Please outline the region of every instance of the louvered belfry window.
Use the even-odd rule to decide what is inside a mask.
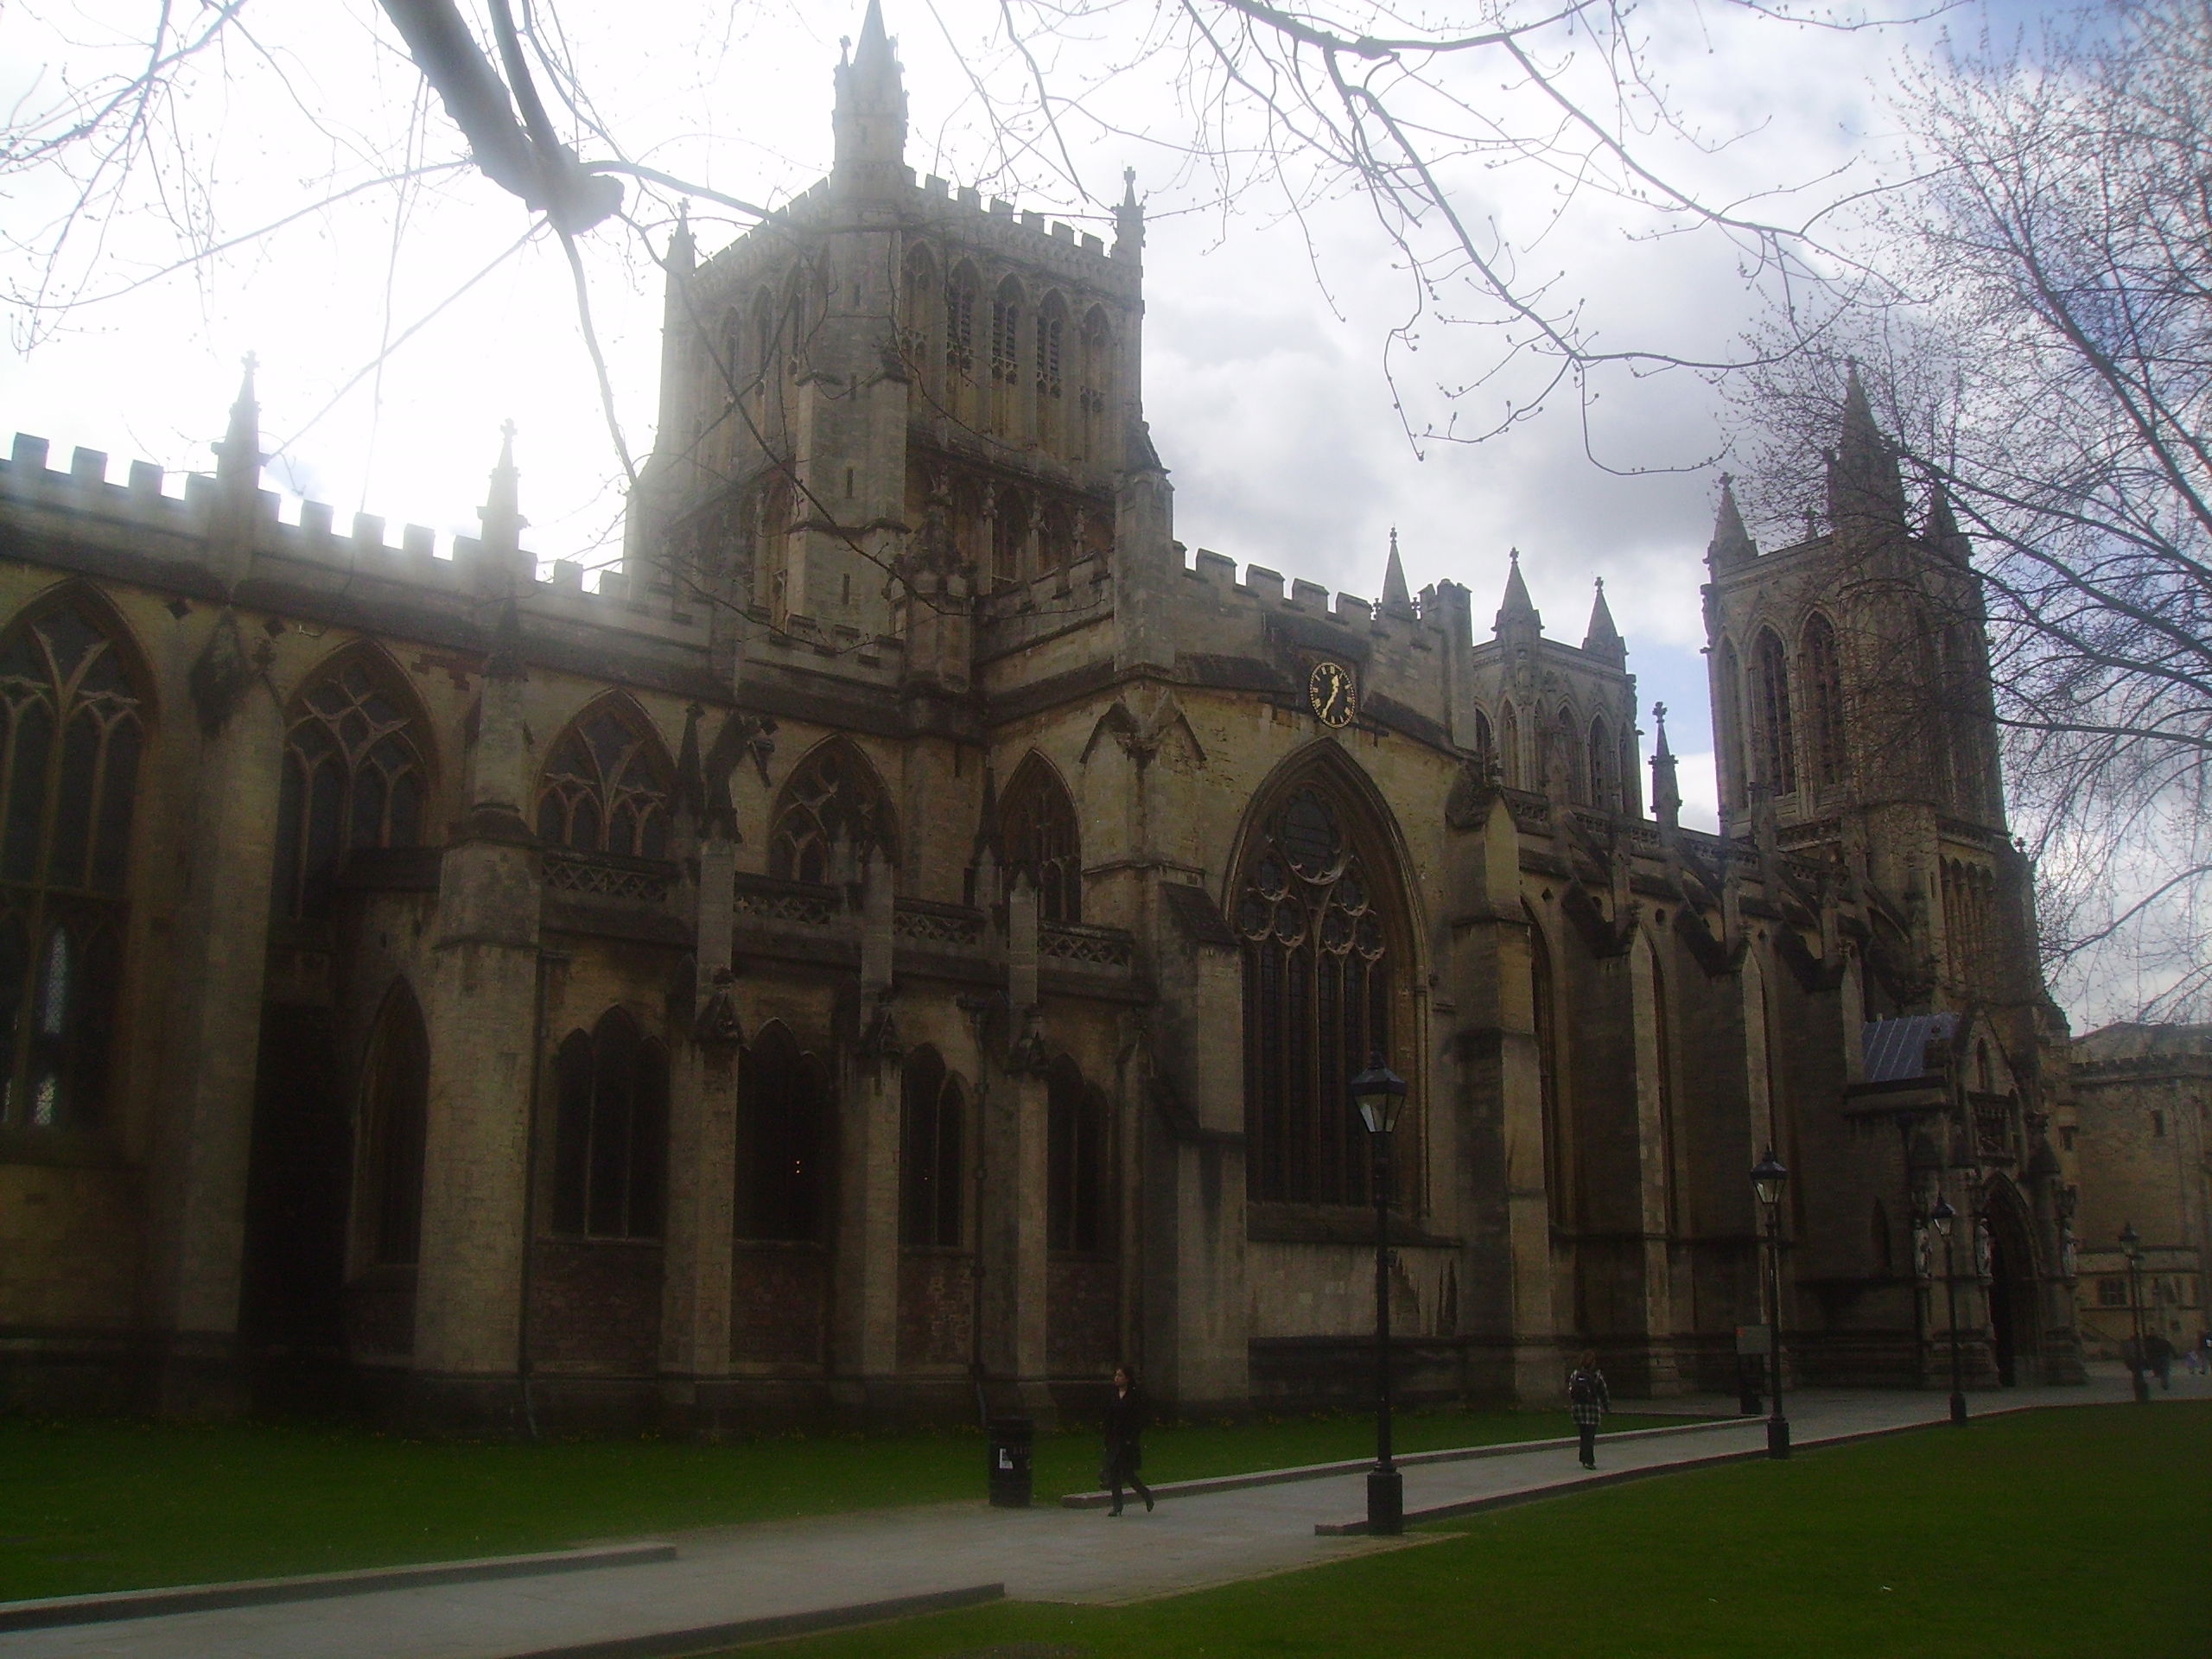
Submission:
[[[0,703],[5,706],[4,751],[0,755],[0,1126],[44,1130],[96,1127],[106,1106],[113,1025],[120,982],[130,836],[139,763],[145,740],[142,701],[113,639],[74,607],[63,606],[19,623],[0,639]]]
[[[1377,902],[1376,874],[1356,846],[1339,807],[1318,787],[1306,786],[1287,795],[1248,857],[1233,919],[1243,941],[1249,1187],[1255,1199],[1339,1205],[1367,1202],[1370,1197],[1368,1138],[1347,1086],[1373,1053],[1391,1054],[1393,975],[1389,931]],[[1403,1179],[1417,1135],[1409,1113],[1393,1148]]]

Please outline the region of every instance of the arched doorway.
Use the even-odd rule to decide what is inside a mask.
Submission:
[[[2039,1329],[2036,1306],[2036,1272],[2031,1238],[2017,1198],[2006,1187],[1995,1186],[1986,1196],[1982,1220],[1987,1230],[1986,1262],[1976,1262],[1985,1278],[1993,1359],[2001,1386],[2017,1386],[2022,1364],[2031,1364],[2039,1349]]]

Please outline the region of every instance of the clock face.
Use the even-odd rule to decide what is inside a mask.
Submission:
[[[1338,663],[1325,660],[1316,664],[1310,674],[1308,689],[1309,702],[1314,715],[1331,728],[1341,728],[1350,723],[1354,713],[1354,682],[1351,671]]]

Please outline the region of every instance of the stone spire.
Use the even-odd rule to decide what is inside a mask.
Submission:
[[[857,48],[850,60],[837,66],[833,124],[835,142],[834,184],[842,194],[887,197],[906,182],[903,158],[908,111],[901,67],[885,30],[879,0],[869,0]]]
[[[510,420],[502,424],[502,446],[499,460],[489,477],[486,503],[478,511],[482,527],[480,541],[480,587],[511,594],[521,588],[526,563],[519,547],[519,533],[528,522],[518,512],[518,474],[513,458],[514,423]]]
[[[696,261],[696,241],[688,220],[688,199],[679,201],[677,220],[671,238],[666,262],[666,269],[671,280],[687,276],[694,270]]]
[[[1123,199],[1115,210],[1116,235],[1112,251],[1113,258],[1140,264],[1145,239],[1144,211],[1136,196],[1135,188],[1135,168],[1129,167],[1124,169],[1125,191]]]
[[[1884,540],[1903,533],[1908,524],[1904,489],[1896,452],[1877,428],[1865,388],[1854,360],[1849,368],[1845,389],[1839,442],[1828,466],[1829,519],[1837,535]]]
[[[1656,747],[1649,763],[1653,772],[1653,809],[1663,826],[1671,830],[1679,827],[1679,814],[1681,803],[1675,757],[1669,747],[1665,725],[1666,704],[1658,702],[1652,706],[1656,728]]]
[[[1604,578],[1596,578],[1593,606],[1582,648],[1586,653],[1600,658],[1614,667],[1624,667],[1626,654],[1625,645],[1615,625],[1605,596]]]
[[[242,379],[236,399],[231,408],[226,437],[212,447],[218,458],[216,475],[225,495],[251,499],[260,487],[260,473],[267,457],[259,448],[258,408],[255,388],[256,357],[249,352],[243,359]]]
[[[1389,615],[1409,618],[1414,615],[1409,588],[1404,574],[1399,550],[1397,532],[1394,525],[1389,531],[1389,550],[1381,601],[1382,611]]]
[[[1720,478],[1721,490],[1713,536],[1708,546],[1707,559],[1709,568],[1716,573],[1747,563],[1758,556],[1758,549],[1747,531],[1733,493],[1732,474],[1723,474]]]
[[[1971,563],[1971,541],[1959,528],[1946,486],[1939,475],[1930,479],[1930,502],[1924,535],[1938,553],[1962,565]]]
[[[1519,567],[1518,548],[1510,550],[1509,575],[1501,605],[1495,617],[1494,632],[1502,636],[1511,631],[1524,631],[1532,635],[1541,632],[1541,616],[1534,606]]]

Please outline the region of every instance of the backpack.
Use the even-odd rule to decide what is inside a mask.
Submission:
[[[1588,1372],[1578,1369],[1570,1376],[1568,1386],[1568,1397],[1570,1404],[1579,1406],[1595,1404],[1597,1398],[1597,1392],[1594,1380]]]

